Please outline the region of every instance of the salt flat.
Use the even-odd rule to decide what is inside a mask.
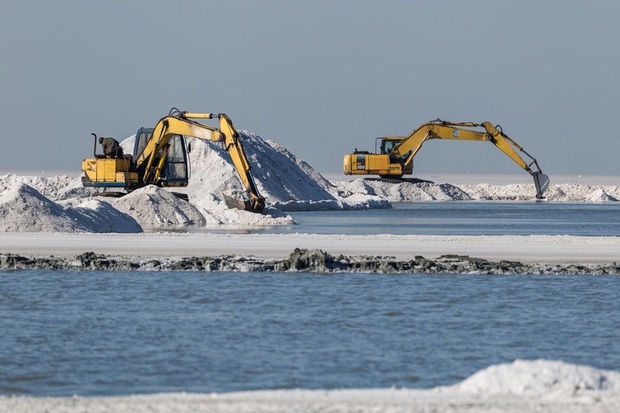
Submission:
[[[45,233],[0,233],[0,252],[39,257],[53,256],[71,258],[79,254],[90,251],[111,256],[156,258],[173,257],[234,255],[279,259],[286,258],[294,248],[320,249],[333,255],[393,256],[400,259],[406,259],[421,255],[427,258],[434,258],[447,254],[457,254],[497,261],[502,260],[520,261],[525,263],[604,264],[620,261],[620,237],[538,236],[449,236],[427,235],[334,235],[312,234],[223,234],[201,233],[182,234],[176,233],[139,234]]]

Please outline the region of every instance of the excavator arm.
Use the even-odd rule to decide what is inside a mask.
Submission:
[[[478,123],[470,122],[449,122],[438,119],[422,124],[407,136],[396,136],[381,138],[385,141],[397,142],[391,149],[380,154],[346,155],[344,165],[344,174],[378,174],[383,177],[400,177],[405,173],[412,173],[413,167],[413,160],[425,142],[434,139],[481,141],[489,141],[533,177],[536,189],[536,198],[541,199],[549,184],[549,179],[547,175],[543,174],[536,160],[532,157],[518,144],[502,131],[499,125],[495,126],[489,122]],[[523,153],[531,162],[526,162],[517,151]]]
[[[404,163],[403,169],[412,169],[413,159],[427,140],[437,139],[481,141],[489,141],[533,177],[536,189],[536,198],[541,199],[549,183],[549,178],[541,170],[536,160],[511,138],[503,132],[501,126],[495,126],[490,122],[486,121],[479,124],[471,122],[453,122],[443,121],[438,119],[421,125],[392,149],[391,157],[398,158],[408,154]],[[531,160],[528,164],[519,154],[517,149]],[[476,130],[472,128],[482,128],[483,130]]]
[[[169,140],[174,136],[178,135],[216,142],[222,142],[249,196],[249,201],[240,201],[235,207],[260,213],[265,207],[265,200],[259,193],[250,172],[251,168],[241,142],[230,118],[225,114],[200,113],[171,111],[171,114],[163,118],[158,122],[153,130],[151,138],[136,159],[136,168],[145,182],[157,183],[163,175]],[[219,129],[208,125],[197,122],[191,119],[212,119],[219,118]]]
[[[484,122],[481,124],[470,122],[460,122],[458,123],[435,120],[424,124],[415,129],[408,137],[404,137],[402,141],[392,149],[391,155],[398,158],[407,154],[405,163],[405,167],[413,162],[413,158],[417,155],[424,142],[434,139],[485,141],[491,142],[522,168],[529,172],[529,167],[514,149],[524,150],[510,138],[501,131],[501,127],[497,128],[489,122]],[[479,131],[466,128],[475,128],[482,127],[485,131]]]

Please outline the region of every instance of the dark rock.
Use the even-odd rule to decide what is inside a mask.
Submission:
[[[321,250],[315,249],[311,250],[295,248],[295,249],[289,256],[289,270],[297,271],[318,272],[325,272],[329,271],[327,254]]]
[[[422,256],[417,256],[409,260],[399,260],[394,257],[376,256],[348,256],[340,255],[336,257],[316,248],[312,250],[296,248],[285,260],[269,260],[250,257],[232,255],[215,257],[187,257],[176,260],[172,259],[153,259],[141,260],[106,256],[92,252],[85,252],[72,259],[65,259],[52,256],[34,258],[11,254],[0,254],[0,269],[7,270],[34,269],[85,270],[107,271],[120,270],[205,271],[227,271],[256,272],[269,271],[284,272],[288,271],[322,273],[346,272],[383,273],[415,273],[436,274],[443,273],[466,274],[474,273],[495,275],[508,274],[551,274],[584,275],[611,274],[620,275],[620,266],[615,262],[610,264],[592,265],[568,264],[564,265],[532,264],[524,264],[520,262],[504,260],[497,262],[465,255],[444,255],[436,259],[428,259]]]

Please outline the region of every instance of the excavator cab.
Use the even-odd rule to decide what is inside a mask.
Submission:
[[[392,136],[390,137],[380,137],[376,138],[375,149],[375,153],[382,154],[391,155],[391,162],[405,162],[409,155],[410,155],[411,151],[407,152],[398,158],[393,157],[393,149],[403,141],[406,138],[402,136]]]
[[[163,169],[163,173],[160,179],[161,186],[186,186],[189,178],[188,156],[185,139],[182,135],[174,135],[169,140],[166,148],[167,152]],[[133,158],[137,159],[146,146],[148,141],[152,138],[153,128],[146,128],[142,127],[137,131],[134,146]]]

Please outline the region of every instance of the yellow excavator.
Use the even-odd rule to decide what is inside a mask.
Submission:
[[[140,128],[136,134],[133,155],[123,155],[122,150],[114,156],[108,156],[96,153],[97,138],[95,134],[94,158],[87,158],[82,161],[82,184],[86,187],[111,188],[124,189],[125,193],[149,185],[165,187],[184,187],[188,185],[189,174],[188,153],[185,137],[191,137],[214,142],[222,142],[247,192],[249,200],[236,200],[233,206],[248,211],[259,213],[265,208],[265,200],[259,193],[250,173],[251,168],[241,142],[231,120],[226,114],[196,113],[183,111],[173,108],[168,115],[160,119],[154,128]],[[219,128],[198,122],[191,119],[212,119],[219,118]],[[232,200],[226,200],[230,207]]]
[[[489,141],[527,172],[533,176],[536,192],[536,198],[541,200],[549,184],[549,179],[547,175],[543,174],[536,160],[506,134],[502,130],[500,125],[496,126],[489,122],[478,123],[470,122],[450,122],[437,119],[422,124],[407,136],[391,136],[377,138],[375,152],[359,151],[344,156],[343,170],[345,175],[378,175],[382,178],[390,178],[401,179],[404,174],[411,174],[413,170],[413,159],[426,141],[436,139],[482,141]],[[517,152],[517,150],[526,155],[531,161],[527,163]]]

